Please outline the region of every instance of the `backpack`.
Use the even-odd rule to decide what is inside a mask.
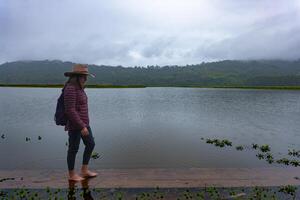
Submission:
[[[61,126],[65,126],[67,123],[67,117],[65,113],[64,100],[64,92],[65,86],[62,90],[62,92],[60,96],[57,100],[56,111],[55,110],[54,120],[56,124],[57,125]]]

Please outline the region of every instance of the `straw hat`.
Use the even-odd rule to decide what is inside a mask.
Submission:
[[[65,71],[64,76],[79,75],[81,74],[85,75],[89,75],[93,77],[94,79],[95,75],[88,72],[88,68],[87,65],[83,64],[75,64],[73,67],[73,71],[71,72],[66,72]]]

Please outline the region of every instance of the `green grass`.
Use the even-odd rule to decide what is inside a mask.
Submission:
[[[212,200],[228,199],[245,200],[255,199],[264,200],[286,199],[284,200],[295,199],[299,199],[299,186],[287,185],[281,185],[283,186],[265,187],[214,187],[214,186],[194,188],[158,188],[160,187],[152,188],[90,188],[87,186],[83,187],[55,188],[45,187],[47,188],[35,189],[26,188],[4,189],[0,189],[0,199],[54,199],[60,200],[69,199],[101,199],[106,200],[110,199],[121,200],[133,199],[138,200],[169,199],[186,200],[186,199],[201,200],[209,199]]]
[[[300,86],[189,86],[183,85],[165,86],[155,86],[135,85],[121,85],[103,84],[90,84],[86,85],[86,88],[136,88],[155,87],[177,87],[196,88],[225,88],[250,89],[267,89],[286,90],[300,90]],[[0,84],[0,87],[36,87],[55,88],[62,88],[64,84]]]
[[[300,86],[214,86],[212,87],[206,87],[207,88],[230,88],[247,89],[271,89],[288,90],[300,90]],[[195,87],[199,87],[197,86],[192,86]],[[204,87],[202,87],[202,88],[206,88]]]
[[[35,87],[52,88],[62,88],[63,86],[63,84],[0,84],[0,87]],[[100,84],[96,84],[92,85],[86,85],[86,88],[144,88],[147,86],[141,85],[118,85]]]
[[[192,88],[222,88],[229,89],[233,88],[242,89],[267,89],[284,90],[300,90],[300,86],[241,86],[237,85],[229,86],[231,85],[225,86],[210,86],[192,85],[174,85],[172,86],[168,85],[164,85],[160,86],[156,85],[154,86],[146,86],[149,87],[175,87]]]

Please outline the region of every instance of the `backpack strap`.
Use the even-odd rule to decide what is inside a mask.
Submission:
[[[63,93],[66,86],[66,83],[62,89],[62,91]]]

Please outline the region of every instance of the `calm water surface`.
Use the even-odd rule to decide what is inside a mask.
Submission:
[[[90,164],[92,168],[154,168],[158,167],[169,168],[202,167],[250,167],[271,166],[255,157],[256,152],[249,150],[240,152],[232,148],[219,149],[202,141],[200,137],[209,138],[226,138],[232,141],[234,145],[250,145],[254,142],[260,144],[269,143],[277,158],[286,155],[289,148],[300,149],[300,91],[282,90],[226,89],[177,88],[160,88],[99,89],[85,89],[88,96],[90,121],[96,145],[94,150],[100,154],[100,158],[96,160],[91,159]],[[0,88],[0,135],[5,134],[5,139],[0,139],[0,169],[67,169],[66,161],[68,136],[63,127],[54,125],[53,117],[57,99],[61,91],[57,88]],[[76,168],[80,168],[84,146],[82,141],[77,155]],[[31,137],[30,141],[26,142],[24,137]],[[40,134],[43,140],[37,140]]]

